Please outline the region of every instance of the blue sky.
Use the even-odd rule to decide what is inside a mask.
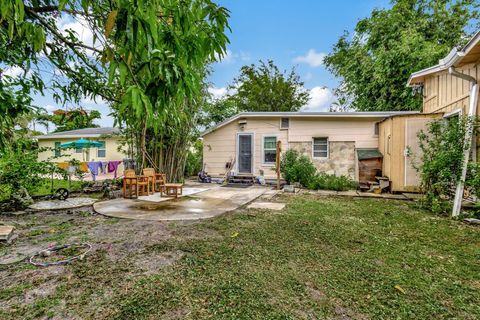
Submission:
[[[211,83],[210,91],[218,97],[226,93],[226,87],[238,74],[240,67],[246,64],[256,63],[260,60],[272,59],[283,71],[295,67],[305,84],[305,89],[310,91],[311,101],[301,110],[326,111],[334,99],[331,92],[338,82],[322,65],[322,58],[331,51],[333,46],[345,30],[352,31],[359,19],[369,16],[373,8],[384,8],[390,5],[388,0],[342,0],[332,1],[310,0],[216,0],[231,11],[230,25],[232,30],[229,36],[228,54],[222,61],[213,65],[213,72],[209,79]],[[80,105],[84,108],[99,110],[104,116],[97,123],[103,126],[111,126],[114,120],[108,116],[109,108],[101,101],[94,101],[85,98]],[[75,30],[88,43],[92,37],[81,25],[66,21],[64,26]],[[50,111],[60,107],[54,103],[51,97],[38,97],[37,102],[39,106],[45,107]]]
[[[372,9],[388,7],[390,1],[380,0],[366,0],[320,1],[308,0],[286,1],[222,0],[218,2],[231,11],[230,25],[232,29],[227,57],[221,62],[214,65],[214,71],[210,78],[213,87],[210,91],[215,95],[220,96],[226,93],[226,88],[233,78],[238,75],[240,67],[246,64],[256,63],[260,60],[272,59],[282,70],[288,70],[295,67],[310,94],[311,98],[309,105],[305,106],[302,110],[318,111],[326,111],[334,100],[332,89],[337,86],[338,80],[325,69],[322,63],[322,58],[331,51],[335,43],[345,30],[352,31],[359,20],[370,15]]]

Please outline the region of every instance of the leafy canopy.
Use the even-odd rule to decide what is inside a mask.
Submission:
[[[253,65],[243,66],[238,77],[234,79],[233,84],[229,87],[232,91],[236,92],[228,97],[234,104],[239,111],[271,111],[276,112],[297,111],[309,101],[309,94],[303,87],[304,83],[300,79],[300,78],[293,68],[290,72],[281,72],[277,66],[270,59],[266,62],[260,61],[259,66]]]
[[[99,127],[99,125],[95,124],[94,120],[101,118],[101,113],[96,110],[87,111],[82,108],[76,108],[66,111],[58,110],[52,114],[42,114],[38,115],[36,120],[47,121],[53,123],[56,127],[55,132],[60,132],[72,130],[88,128]]]
[[[325,63],[329,71],[342,79],[340,85],[336,92],[337,96],[351,103],[350,107],[360,111],[405,110],[419,110],[421,106],[421,98],[413,95],[410,89],[405,86],[410,74],[421,69],[434,65],[454,47],[462,43],[469,36],[468,30],[479,26],[479,1],[472,0],[392,0],[392,9],[375,9],[369,17],[358,21],[352,36],[347,31],[336,43],[331,54],[325,58]]]

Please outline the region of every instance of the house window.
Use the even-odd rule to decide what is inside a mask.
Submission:
[[[374,135],[377,136],[379,135],[379,122],[376,122],[374,125]]]
[[[289,127],[289,118],[281,118],[280,130],[281,129],[288,129]]]
[[[54,157],[61,157],[61,150],[60,148],[61,142],[54,142]]]
[[[323,137],[321,138],[313,138],[313,158],[328,158],[328,138]]]
[[[266,163],[271,164],[276,162],[276,148],[277,138],[274,136],[265,136],[263,139],[263,147],[264,159],[263,157],[264,163]]]
[[[97,148],[97,158],[105,158],[106,156],[106,145],[105,141],[98,141],[103,145]]]

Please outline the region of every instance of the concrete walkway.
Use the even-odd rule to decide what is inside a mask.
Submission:
[[[30,209],[39,210],[61,210],[77,208],[85,206],[89,206],[95,203],[98,199],[83,197],[74,197],[64,200],[50,200],[40,201],[36,202],[29,206]]]
[[[155,195],[139,199],[117,199],[106,201],[98,202],[94,204],[94,210],[98,213],[111,217],[143,220],[158,221],[196,220],[203,219],[212,218],[233,210],[254,200],[266,192],[268,188],[255,186],[243,189],[215,186],[208,190],[194,193],[188,196],[184,196],[177,199],[169,198],[165,198],[169,201],[159,201],[159,196]],[[184,193],[189,193],[187,186]]]

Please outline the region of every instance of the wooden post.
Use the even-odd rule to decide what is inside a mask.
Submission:
[[[281,145],[281,141],[277,141],[276,148],[276,164],[277,182],[277,190],[280,190],[280,161]]]

